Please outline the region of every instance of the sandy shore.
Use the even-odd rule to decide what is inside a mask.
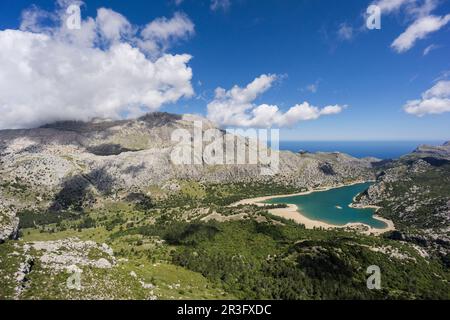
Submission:
[[[272,214],[287,219],[292,220],[300,224],[304,224],[307,229],[321,228],[325,229],[342,228],[349,228],[354,229],[366,234],[370,234],[379,235],[385,232],[396,230],[392,221],[386,219],[374,214],[373,218],[387,223],[387,227],[382,229],[372,227],[362,223],[351,223],[341,226],[330,224],[320,221],[310,219],[302,214],[296,205],[288,204],[286,208],[269,209],[268,211]],[[249,199],[245,199],[231,205],[231,206],[246,205],[255,205],[263,207],[267,205],[264,202],[270,199],[280,198],[310,194],[314,192],[321,192],[336,188],[348,186],[365,182],[367,181],[361,181],[359,182],[314,190],[293,194],[270,196],[261,197]],[[370,206],[365,207],[359,206],[359,208],[367,208],[369,207],[378,210],[380,207]]]

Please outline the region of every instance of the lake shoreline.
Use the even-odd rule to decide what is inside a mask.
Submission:
[[[383,222],[387,225],[385,228],[375,228],[363,223],[348,223],[344,225],[336,225],[317,220],[310,219],[303,215],[297,206],[293,204],[287,204],[286,208],[269,209],[268,211],[273,215],[287,219],[303,225],[308,229],[320,228],[328,230],[337,228],[346,229],[353,229],[365,234],[379,235],[386,232],[396,230],[393,222],[392,221],[379,216],[375,213],[381,208],[374,206],[356,206],[352,203],[348,206],[362,209],[367,208],[371,208],[376,209],[373,218]],[[319,188],[315,190],[311,190],[293,194],[269,196],[260,197],[248,199],[244,199],[233,204],[230,206],[247,205],[255,205],[260,207],[264,207],[268,205],[265,201],[272,199],[290,197],[307,195],[316,192],[321,192],[368,182],[374,182],[370,180],[368,181],[357,181],[347,184],[342,184],[335,186]]]

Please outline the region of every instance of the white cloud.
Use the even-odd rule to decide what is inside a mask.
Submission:
[[[417,1],[415,0],[379,0],[372,3],[380,7],[382,13],[390,13],[398,10],[403,6],[407,4],[415,3]]]
[[[185,39],[195,34],[195,27],[191,20],[184,14],[179,13],[175,13],[174,17],[170,19],[164,17],[156,19],[150,23],[143,29],[141,33],[142,37],[146,42],[155,43],[159,43],[163,46],[163,50],[167,49],[170,45],[172,43],[180,39]]]
[[[30,8],[22,12],[20,30],[28,30],[34,32],[42,32],[41,22],[46,19],[52,21],[54,20],[56,15],[52,13],[42,10],[38,7],[33,4]],[[48,30],[51,28],[47,28],[47,32]]]
[[[341,40],[351,40],[353,37],[353,28],[347,24],[346,23],[342,23],[339,27],[338,32],[337,30],[338,38]]]
[[[432,44],[430,45],[424,49],[423,54],[425,56],[427,56],[430,52],[439,48],[439,46],[434,44]]]
[[[268,90],[277,79],[276,75],[262,75],[255,79],[244,88],[235,86],[228,91],[222,88],[216,88],[215,99],[208,104],[208,118],[213,121],[223,126],[256,127],[277,127],[292,126],[300,121],[316,119],[323,115],[328,115],[340,113],[344,107],[339,105],[327,106],[322,109],[311,105],[307,102],[293,106],[287,112],[283,113],[278,106],[265,104],[257,105],[253,103],[255,99]]]
[[[307,91],[311,93],[317,93],[321,80],[317,80],[313,83],[312,83],[301,89],[301,91]]]
[[[434,82],[438,82],[442,80],[446,79],[450,77],[450,70],[444,70],[444,72],[443,70],[435,80],[434,78]]]
[[[68,30],[65,24],[65,10],[61,8],[55,12],[47,13],[34,7],[28,12],[24,12],[20,30],[0,30],[0,129],[31,127],[58,120],[88,120],[94,117],[106,117],[116,119],[129,116],[138,116],[146,112],[158,110],[162,106],[193,95],[193,89],[191,83],[192,71],[188,64],[192,56],[186,54],[174,55],[163,52],[160,48],[186,34],[182,32],[171,24],[172,20],[162,19],[156,20],[160,25],[148,40],[138,35],[139,28],[131,25],[125,17],[109,9],[99,9],[96,18],[83,19],[80,30]],[[154,43],[155,51],[142,49],[140,43]],[[173,19],[178,23],[180,18],[187,24],[188,17],[177,15]],[[186,29],[190,35],[193,25]],[[181,30],[187,25],[181,24]]]
[[[382,14],[388,14],[395,13],[401,10],[401,9],[405,9],[406,14],[412,18],[416,18],[421,16],[428,15],[431,11],[435,9],[439,3],[439,0],[379,0],[372,3],[380,7]]]
[[[133,33],[132,27],[128,20],[122,15],[110,9],[100,8],[97,12],[96,24],[99,32],[106,40],[111,42],[120,41],[121,39],[130,37]]]
[[[450,97],[450,81],[440,81],[430,89],[426,91],[423,95],[424,100],[425,99],[436,98],[446,98]]]
[[[210,8],[212,11],[216,11],[221,10],[226,11],[230,8],[231,4],[231,1],[229,0],[211,0]]]
[[[318,90],[318,84],[316,83],[312,84],[311,84],[306,87],[306,90],[312,93],[316,93]]]
[[[417,100],[408,101],[404,107],[404,109],[407,113],[419,116],[423,116],[427,114],[439,114],[447,112],[450,112],[450,81],[439,81],[436,85],[422,94],[422,98]]]
[[[444,1],[436,0],[377,0],[372,3],[379,6],[383,15],[394,13],[403,12],[407,21],[413,21],[404,32],[394,40],[391,46],[396,52],[401,53],[405,52],[412,48],[418,40],[424,39],[430,34],[439,30],[449,22],[450,15],[442,16],[437,16],[430,14]]]
[[[399,53],[405,52],[406,51],[413,47],[416,41],[424,38],[431,33],[439,30],[449,22],[450,22],[450,14],[443,17],[433,16],[427,16],[420,18],[407,28],[407,30],[403,33],[393,42],[391,46]]]

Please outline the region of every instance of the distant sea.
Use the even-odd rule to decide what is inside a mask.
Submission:
[[[411,152],[419,146],[423,144],[434,145],[441,145],[446,141],[280,141],[280,150],[288,150],[294,152],[302,150],[314,153],[317,152],[338,152],[345,153],[358,158],[369,157],[374,157],[382,159],[394,159]]]

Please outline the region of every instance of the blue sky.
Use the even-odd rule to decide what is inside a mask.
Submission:
[[[289,140],[450,140],[450,112],[419,116],[405,112],[403,108],[407,101],[420,99],[422,94],[442,80],[449,80],[445,73],[450,70],[450,23],[416,42],[408,51],[400,53],[390,46],[414,21],[414,17],[402,9],[382,15],[382,30],[369,30],[365,28],[364,12],[373,1],[351,0],[326,0],[266,1],[230,0],[229,5],[213,10],[209,0],[185,0],[178,4],[173,1],[112,1],[88,1],[82,9],[83,18],[89,16],[95,17],[97,9],[101,7],[109,8],[123,15],[134,25],[144,25],[158,17],[171,17],[177,12],[185,14],[195,26],[195,34],[175,42],[168,51],[172,54],[185,53],[193,56],[188,64],[193,73],[191,83],[195,93],[189,97],[182,97],[175,102],[165,103],[159,110],[178,113],[190,113],[207,114],[207,106],[214,98],[214,91],[218,86],[228,90],[235,85],[244,87],[263,74],[277,75],[277,80],[251,103],[277,105],[281,113],[305,101],[320,108],[330,105],[347,106],[339,113],[320,117],[314,120],[296,122],[291,128],[282,128],[281,139]],[[21,12],[32,4],[49,11],[54,10],[54,1],[3,0],[0,4],[0,29],[19,29]],[[441,0],[431,14],[435,16],[444,16],[450,13],[450,2]],[[343,25],[350,29],[353,33],[345,39],[338,34]],[[425,55],[424,50],[428,47],[434,49]]]

